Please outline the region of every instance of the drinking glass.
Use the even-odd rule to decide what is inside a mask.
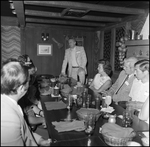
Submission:
[[[107,97],[106,95],[105,102],[107,106],[108,107],[111,103],[112,101],[111,96],[108,95]]]
[[[132,117],[131,113],[127,108],[123,113],[122,126],[125,127],[131,127],[132,125]]]
[[[69,94],[67,98],[67,107],[70,111],[70,107],[71,109],[72,107],[73,100],[71,94]]]
[[[82,97],[80,96],[82,95],[77,95],[76,103],[78,108],[79,106],[79,108],[82,107],[83,101]]]
[[[89,137],[93,134],[95,126],[96,118],[97,117],[93,114],[88,114],[85,118],[85,123],[84,121],[85,127],[85,132],[88,136]]]
[[[86,100],[87,94],[88,93],[84,92],[82,93],[83,105],[84,109],[86,106]]]

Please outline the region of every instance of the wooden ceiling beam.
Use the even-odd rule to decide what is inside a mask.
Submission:
[[[17,15],[18,21],[20,25],[20,26],[24,27],[25,25],[25,18],[24,9],[24,5],[23,1],[13,1],[14,7]]]
[[[40,23],[36,24],[31,22],[27,22],[26,25],[26,27],[31,27],[29,26],[34,27],[46,27],[57,28],[61,29],[59,28],[63,29],[61,28],[66,29],[75,29],[75,28],[74,26],[65,26],[61,25],[61,26],[54,24],[56,25],[44,24],[38,24]],[[77,28],[78,29],[80,30],[80,28],[83,32],[83,30],[90,31],[94,31],[95,30],[95,26],[94,28],[92,27],[86,27],[82,26],[84,27],[80,26],[75,27]]]
[[[25,10],[25,15],[37,16],[46,17],[62,18],[68,19],[81,20],[95,21],[99,21],[112,22],[121,22],[122,19],[120,18],[109,17],[105,17],[91,16],[87,15],[80,18],[76,17],[66,16],[62,16],[61,13],[47,12],[41,11],[29,10]]]
[[[41,23],[59,24],[70,25],[85,26],[90,27],[88,26],[93,27],[97,27],[101,26],[104,27],[105,25],[106,24],[96,23],[82,22],[81,21],[77,22],[78,21],[72,21],[58,20],[52,20],[40,19],[30,18],[26,18],[26,22],[30,22]]]
[[[18,20],[17,17],[11,17],[5,16],[1,16],[1,25],[4,26],[2,25],[7,26],[18,26],[19,22],[18,24]]]
[[[25,0],[24,3],[25,4],[31,5],[35,5],[51,7],[55,7],[70,8],[80,9],[96,11],[103,12],[115,13],[128,14],[141,14],[145,13],[145,10],[144,9],[130,8],[123,7],[111,6],[102,5],[94,4],[89,4],[77,2],[61,1],[27,1]]]

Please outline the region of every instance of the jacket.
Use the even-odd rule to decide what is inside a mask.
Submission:
[[[86,74],[87,74],[86,66],[87,62],[87,58],[85,52],[84,47],[78,46],[76,46],[76,59],[78,66],[83,68],[84,69]],[[69,49],[66,49],[65,52],[64,60],[63,61],[61,73],[65,73],[66,71],[67,63],[68,65],[68,74],[69,78],[71,76],[72,66],[71,51],[70,47]]]

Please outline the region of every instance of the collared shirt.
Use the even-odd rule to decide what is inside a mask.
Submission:
[[[96,74],[94,78],[93,85],[95,89],[99,89],[107,80],[111,80],[109,76],[105,75],[106,76],[102,76],[102,75],[98,73],[99,74]]]
[[[72,50],[71,48],[71,56],[72,62],[72,66],[78,66],[76,59],[76,48],[75,46]]]
[[[145,102],[147,97],[149,96],[149,81],[145,82],[147,83],[142,83],[140,79],[139,81],[136,77],[133,82],[133,84],[131,88],[131,90],[129,94],[129,95],[132,99],[132,101],[136,101]]]

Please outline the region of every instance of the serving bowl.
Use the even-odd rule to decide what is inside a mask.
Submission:
[[[133,137],[135,137],[135,136],[134,132],[130,137],[124,137],[120,138],[113,136],[110,135],[106,133],[102,133],[102,135],[104,139],[104,140],[108,145],[113,146],[126,146],[127,144],[127,142],[132,141]]]
[[[89,115],[87,114],[91,114],[91,113],[95,115],[96,117],[96,121],[97,121],[100,115],[100,111],[96,109],[92,108],[82,108],[76,111],[76,112],[79,119],[80,120],[85,120],[85,118]]]

